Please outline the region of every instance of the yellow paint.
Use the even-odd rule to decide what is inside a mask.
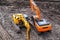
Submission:
[[[19,24],[19,21],[22,20],[23,21],[25,26],[27,30],[26,31],[26,39],[29,40],[30,40],[30,26],[28,22],[27,20],[26,22],[26,20],[23,15],[24,14],[14,14],[13,17],[12,17],[15,24]]]

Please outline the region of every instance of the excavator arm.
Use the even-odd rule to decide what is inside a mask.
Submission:
[[[33,0],[30,0],[30,6],[32,10],[32,12],[36,12],[36,15],[39,20],[41,20],[40,10],[38,6],[37,6]]]
[[[24,22],[24,24],[27,30],[26,29],[26,34],[27,40],[30,40],[30,27],[29,23],[25,20],[23,20]]]
[[[22,18],[23,21],[26,28],[26,36],[27,38],[25,39],[30,40],[30,26],[28,22],[28,20],[27,22],[25,18]]]

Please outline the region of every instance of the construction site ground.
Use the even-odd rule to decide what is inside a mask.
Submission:
[[[17,26],[13,24],[12,21],[12,15],[16,13],[17,15],[17,13],[21,13],[29,15],[29,16],[33,14],[30,13],[32,13],[30,7],[29,6],[24,8],[18,8],[14,6],[0,6],[0,40],[26,40],[26,30],[25,29],[21,31],[23,32],[18,34],[16,31],[16,28],[13,26]],[[52,29],[51,33],[49,32],[41,33],[43,34],[39,35],[32,29],[34,28],[31,28],[30,35],[30,40],[60,40],[60,9],[59,9],[60,6],[58,5],[56,4],[60,4],[60,3],[53,3],[53,2],[48,4],[47,1],[45,4],[43,3],[40,4],[42,5],[38,4],[40,9],[41,9],[41,14],[42,18],[44,18],[48,20],[49,20],[52,25]],[[55,6],[59,6],[59,7],[57,7]],[[43,6],[43,4],[44,4],[44,5]],[[49,6],[49,4],[50,4],[50,5]],[[46,7],[46,5],[47,5],[47,6]],[[54,6],[53,7],[53,5],[54,5]]]

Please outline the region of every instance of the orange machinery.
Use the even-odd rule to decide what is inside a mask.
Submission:
[[[30,6],[32,10],[32,14],[34,12],[36,12],[36,15],[31,17],[35,28],[38,33],[40,34],[40,32],[47,32],[47,31],[51,32],[51,25],[49,21],[45,19],[42,19],[41,16],[39,7],[37,6],[33,0],[30,0]]]

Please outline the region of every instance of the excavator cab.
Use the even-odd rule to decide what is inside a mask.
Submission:
[[[38,25],[40,26],[49,25],[51,23],[49,21],[45,19],[39,20],[35,19]]]
[[[42,32],[47,32],[47,31],[51,32],[51,25],[49,21],[45,19],[37,20],[39,19],[32,16],[31,18],[32,20],[30,21],[33,21],[35,31],[39,34]]]

